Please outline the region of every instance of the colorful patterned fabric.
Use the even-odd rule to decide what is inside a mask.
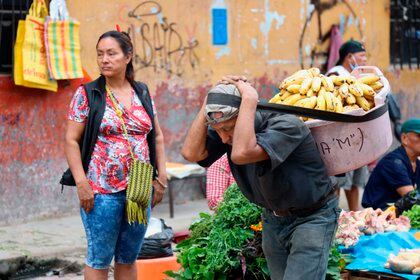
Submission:
[[[44,32],[46,52],[47,56],[48,68],[51,78],[56,79],[68,79],[83,78],[83,73],[80,52],[80,44],[79,33],[80,23],[73,20],[47,20],[45,23],[45,32]]]
[[[100,128],[98,139],[94,149],[88,169],[87,176],[89,182],[95,193],[113,193],[118,192],[127,188],[129,177],[129,170],[132,160],[130,153],[130,144],[136,158],[143,162],[150,162],[148,144],[146,138],[152,127],[151,121],[140,101],[132,89],[132,104],[129,110],[118,102],[118,104],[123,112],[123,117],[125,122],[130,143],[128,143],[124,136],[121,121],[113,108],[112,102],[107,95],[106,100],[106,106],[103,119]],[[68,113],[68,119],[85,124],[89,111],[87,95],[82,85],[77,90],[71,102],[70,109]]]
[[[225,191],[231,184],[235,182],[235,181],[232,175],[226,154],[219,159],[215,162],[207,169],[206,186],[206,195],[208,203],[209,208],[212,209],[216,208],[218,204],[222,199]]]

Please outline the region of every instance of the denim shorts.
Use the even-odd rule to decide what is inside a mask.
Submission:
[[[134,223],[130,225],[127,221],[125,212],[126,196],[126,192],[122,191],[114,194],[94,194],[94,207],[88,215],[81,207],[80,211],[83,224],[85,229],[87,241],[87,250],[86,265],[95,269],[107,269],[111,263],[114,256],[115,262],[122,264],[133,264],[136,260],[140,250],[143,241],[147,226],[143,224]],[[148,211],[148,220],[150,217],[150,205]]]

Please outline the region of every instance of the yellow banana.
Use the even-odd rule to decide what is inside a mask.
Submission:
[[[280,84],[279,88],[286,88],[291,85],[294,84],[301,84],[305,78],[310,77],[311,75],[311,73],[307,70],[300,70],[294,73],[290,76],[284,79],[282,83]]]
[[[367,98],[373,98],[375,95],[375,90],[374,92],[373,88],[366,84],[360,83],[359,82],[359,87],[363,92],[363,96]]]
[[[350,85],[355,83],[357,80],[354,76],[347,76],[346,78],[346,82]]]
[[[309,77],[311,75],[310,71],[309,71],[305,69],[301,69],[303,70],[299,70],[292,74],[291,77],[296,76],[302,76]]]
[[[335,109],[334,103],[333,100],[334,97],[332,93],[330,92],[325,92],[324,97],[325,95],[326,105],[326,109],[329,111],[334,111]]]
[[[285,89],[291,85],[300,85],[306,77],[304,76],[297,76],[283,81],[280,86],[279,88],[281,89]]]
[[[376,82],[372,84],[370,84],[371,88],[376,91],[377,91],[383,88],[383,84],[379,81]]]
[[[356,83],[349,85],[348,89],[350,93],[357,97],[359,97],[363,96],[363,91],[361,90],[360,89]]]
[[[297,84],[293,84],[287,87],[287,91],[291,92],[291,93],[295,94],[299,93],[299,92],[301,85]]]
[[[358,79],[359,82],[367,84],[372,84],[380,80],[380,77],[375,74],[368,74]]]
[[[334,89],[334,84],[331,78],[327,76],[321,76],[321,80],[322,84],[325,88],[327,91],[331,91],[331,93]]]
[[[354,95],[350,94],[348,94],[346,98],[346,103],[350,105],[352,105],[356,103],[356,99]]]
[[[343,111],[343,105],[340,97],[332,96],[334,107],[334,111],[338,113],[342,113]]]
[[[326,110],[330,111],[334,111],[334,107],[333,100],[332,101],[333,94],[330,92],[324,91],[326,90],[322,88],[319,93],[319,95],[323,95],[326,103]]]
[[[298,94],[294,94],[290,96],[285,99],[282,104],[289,105],[293,105],[299,100],[304,98],[305,96]]]
[[[320,74],[320,70],[318,68],[314,67],[312,69],[311,67],[308,71],[312,74],[312,77],[318,77]]]
[[[374,100],[374,96],[369,95],[365,95],[362,97],[365,97],[368,101],[373,102]]]
[[[269,103],[276,103],[280,101],[281,101],[280,94],[279,92],[278,94],[277,94],[269,100]]]
[[[308,78],[304,79],[300,87],[299,93],[303,95],[304,94],[306,94],[311,87],[312,83],[312,78]]]
[[[368,111],[371,109],[371,104],[365,99],[367,98],[356,96],[355,99],[356,97],[356,102],[363,110]]]
[[[332,75],[334,76],[330,76],[330,77],[332,80],[334,84],[334,85],[339,86],[340,86],[346,82],[346,78],[343,76],[338,76]]]
[[[298,106],[296,105],[298,102],[302,102],[303,104],[304,105],[300,107],[302,107],[312,109],[316,106],[316,98],[317,100],[316,96],[313,96],[309,97],[302,99],[295,103],[295,106]]]
[[[280,93],[280,99],[283,101],[288,97],[292,95],[292,93],[287,91],[288,90],[282,89]]]
[[[344,83],[339,87],[339,91],[341,95],[347,97],[347,96],[349,93],[349,86],[345,83]]]
[[[308,97],[315,96],[315,94],[311,88],[306,92],[306,96]]]
[[[311,87],[313,91],[314,92],[318,92],[320,90],[321,84],[321,78],[318,77],[314,77],[312,81],[312,87]]]
[[[326,110],[326,105],[325,98],[323,94],[318,94],[317,99],[317,103],[315,109],[322,110]]]

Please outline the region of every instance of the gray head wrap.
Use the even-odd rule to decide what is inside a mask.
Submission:
[[[218,123],[229,120],[237,116],[239,112],[239,108],[221,104],[215,104],[214,99],[212,103],[213,104],[209,104],[209,98],[205,108],[206,119],[208,124],[213,124]],[[238,90],[234,85],[230,84],[226,85],[224,84],[220,84],[209,90],[208,94],[234,95],[233,96],[241,97],[241,96]],[[221,112],[222,116],[217,119],[213,117],[213,113],[217,112]]]

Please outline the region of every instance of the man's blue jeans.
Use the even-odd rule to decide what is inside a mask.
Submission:
[[[264,210],[263,215],[263,221],[262,244],[264,253],[268,263],[271,279],[276,280],[285,280],[302,279],[321,280],[325,279],[327,265],[331,244],[337,228],[338,218],[340,211],[337,198],[334,198],[329,201],[324,206],[308,216],[302,217],[292,216],[278,217],[268,210]]]

